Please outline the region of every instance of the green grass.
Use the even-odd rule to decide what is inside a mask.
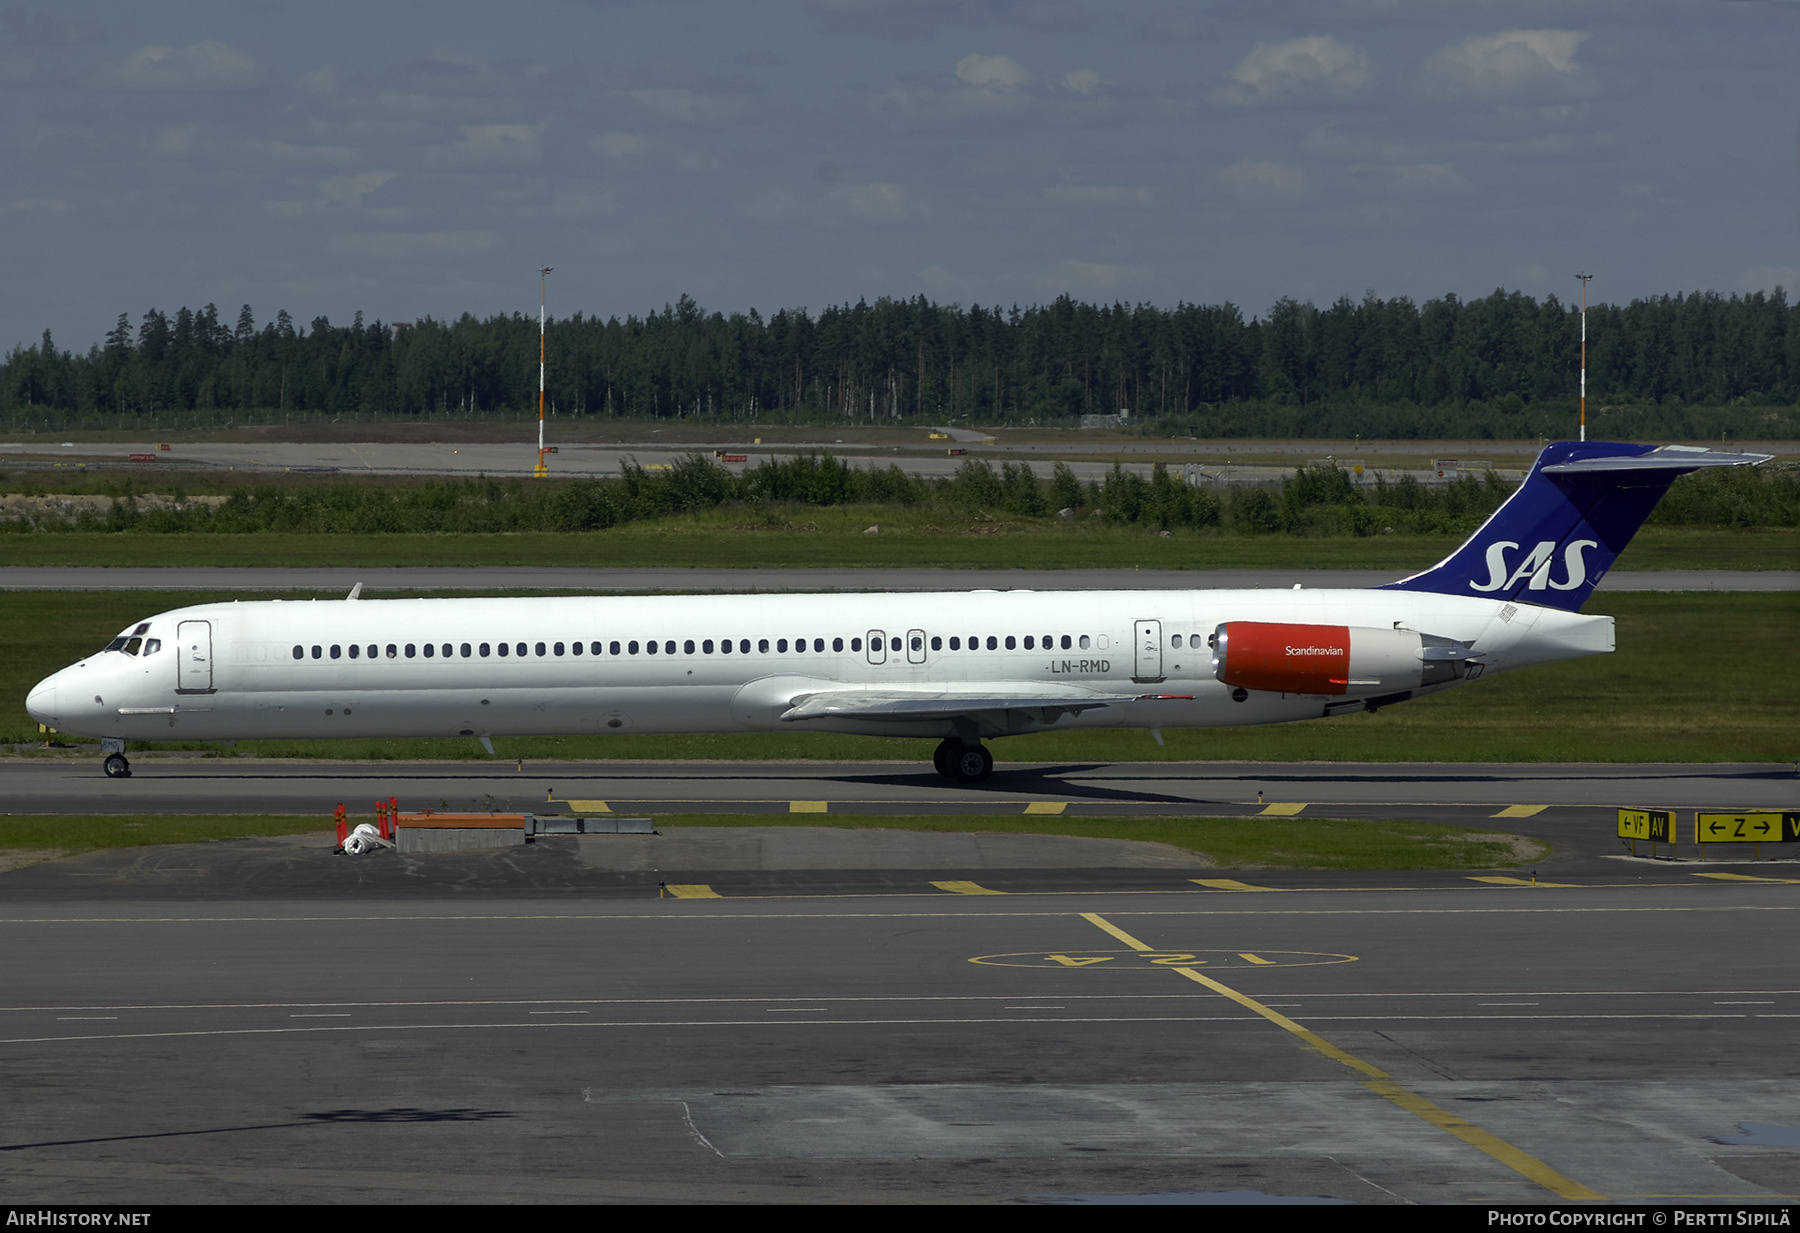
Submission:
[[[1548,845],[1519,836],[1401,820],[1358,821],[1243,818],[1023,818],[1015,816],[859,816],[817,820],[785,814],[672,814],[664,824],[673,827],[825,826],[835,829],[894,829],[946,833],[1010,833],[1116,839],[1167,844],[1200,853],[1225,870],[1265,868],[1350,870],[1467,869],[1509,867],[1542,859],[1549,851]],[[113,848],[293,834],[332,829],[325,817],[102,815],[22,815],[0,817],[0,851],[72,854]]]
[[[1573,762],[1720,761],[1780,762],[1800,757],[1800,727],[1795,721],[1793,661],[1800,616],[1800,594],[1639,593],[1597,595],[1586,610],[1616,616],[1616,653],[1504,674],[1373,714],[1250,728],[1167,730],[1161,747],[1144,731],[1068,731],[1003,739],[992,746],[1000,760],[1063,763],[1176,760]],[[0,741],[39,740],[22,703],[32,683],[101,646],[121,628],[156,612],[222,598],[216,593],[7,593],[0,600]],[[927,763],[933,742],[801,733],[501,738],[495,744],[501,759],[901,759]],[[248,742],[225,752],[296,757],[398,759],[482,758],[472,739]]]
[[[0,535],[0,563],[17,566],[248,566],[385,568],[403,566],[563,566],[568,567],[1086,569],[1365,568],[1407,572],[1428,567],[1455,549],[1461,537],[1414,535],[1320,538],[1176,530],[1165,539],[1145,527],[1074,521],[931,515],[885,506],[797,510],[771,524],[740,508],[645,522],[598,532],[491,534],[258,534],[66,532]],[[1649,528],[1644,529],[1618,561],[1617,569],[1800,569],[1800,534],[1790,529]]]

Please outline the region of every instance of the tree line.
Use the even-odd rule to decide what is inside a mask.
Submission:
[[[1054,423],[1127,410],[1134,420],[1214,435],[1523,436],[1566,429],[1577,393],[1582,329],[1576,306],[1502,290],[1480,299],[1343,298],[1326,308],[1285,298],[1257,317],[1233,305],[1096,305],[1064,297],[1029,309],[935,304],[921,298],[761,313],[708,313],[686,296],[656,314],[604,319],[577,314],[548,324],[548,396],[554,415],[788,421]],[[522,314],[406,322],[295,323],[285,310],[260,326],[249,304],[229,324],[213,307],[149,312],[134,326],[127,314],[85,354],[59,348],[47,330],[35,346],[15,346],[0,365],[0,414],[19,424],[195,417],[469,419],[533,414],[537,403],[538,321]],[[1800,311],[1780,291],[1727,297],[1705,292],[1590,306],[1587,357],[1590,413],[1598,418],[1625,406],[1676,433],[1717,435],[1703,409],[1736,408],[1728,426],[1779,436],[1800,434]]]

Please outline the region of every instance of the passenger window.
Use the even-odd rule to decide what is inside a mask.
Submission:
[[[441,652],[444,658],[452,657],[453,653],[453,644],[443,644]]]
[[[998,644],[995,636],[988,636],[986,640],[986,649],[991,650],[998,649]]]
[[[322,648],[318,644],[311,647],[311,655],[314,660],[320,659],[322,655]]]
[[[416,644],[406,644],[404,650],[406,658],[410,659],[416,657]]]
[[[1010,650],[1015,649],[1016,645],[1014,636],[1007,635],[1004,642],[1005,649]]]
[[[638,654],[640,649],[639,643],[635,641],[631,641],[628,645],[629,654],[634,656]]]
[[[776,649],[778,653],[786,653],[788,649],[788,644],[786,639],[779,639],[776,643]]]
[[[949,649],[953,651],[957,651],[961,649],[961,640],[959,636],[952,636],[949,640]]]
[[[862,639],[859,637],[853,637],[850,642],[851,650],[857,652],[862,651]]]
[[[304,655],[304,648],[300,645],[293,646],[293,658],[297,660],[303,659]]]
[[[822,653],[826,647],[823,638],[815,638],[813,648],[815,653]]]
[[[538,657],[543,657],[546,653],[546,646],[542,641],[535,644],[535,652]]]
[[[659,647],[658,642],[651,640],[646,642],[645,646],[647,654],[654,654],[658,653]]]
[[[1034,648],[1034,641],[1032,636],[1025,636],[1023,642],[1024,649],[1030,650]]]
[[[664,643],[664,652],[671,655],[676,652],[676,646],[675,642],[671,640]]]
[[[613,641],[609,643],[609,654],[616,656],[620,654],[621,647],[619,641]],[[630,654],[637,654],[637,647],[634,642],[630,647]]]
[[[832,642],[832,651],[841,653],[844,649],[844,640],[840,637],[835,637]]]
[[[507,657],[510,652],[510,645],[505,643],[500,643],[497,647],[498,654],[502,657]]]
[[[388,644],[386,648],[386,654],[388,658],[392,659],[397,657],[397,648],[395,644]]]
[[[490,654],[490,644],[484,643],[479,645],[479,655],[482,657],[488,657]]]
[[[720,640],[719,649],[722,654],[730,654],[733,649],[733,642],[729,638]]]
[[[923,638],[918,635],[913,635],[910,640],[910,650],[915,651],[923,650]]]
[[[435,644],[424,644],[424,653],[425,657],[430,658],[434,656],[435,650]]]
[[[349,657],[352,659],[356,659],[359,657],[360,647],[353,643],[349,648]]]
[[[558,642],[553,645],[553,654],[558,657],[564,656],[565,651],[565,643]]]
[[[583,650],[582,644],[578,641],[570,643],[570,650],[574,655],[579,656],[582,654]]]
[[[1090,637],[1086,635],[1080,635],[1078,642],[1079,649],[1086,650],[1090,648]]]
[[[598,641],[593,641],[590,646],[590,653],[595,656],[602,655],[602,644]],[[617,654],[617,643],[613,644],[613,653]]]
[[[690,655],[694,654],[696,649],[694,641],[690,639],[683,642],[683,653]]]
[[[942,640],[940,636],[932,636],[930,644],[932,650],[937,651],[942,649]]]
[[[1071,649],[1072,641],[1070,635],[1063,635],[1060,639],[1060,649]]]
[[[903,649],[903,639],[899,636],[893,636],[890,640],[890,650],[897,652]]]
[[[769,641],[766,639],[759,639],[757,646],[759,653],[768,653],[769,649]]]
[[[1183,636],[1180,634],[1173,634],[1171,641],[1172,648],[1180,649],[1183,645]]]
[[[714,652],[714,644],[712,640],[708,639],[701,642],[701,649],[703,653],[709,655]],[[693,643],[689,643],[690,648]]]
[[[340,645],[332,645],[330,649],[330,657],[334,660],[340,659],[342,655],[342,651]]]
[[[460,653],[463,658],[469,658],[472,654],[471,644],[465,643],[460,645]]]

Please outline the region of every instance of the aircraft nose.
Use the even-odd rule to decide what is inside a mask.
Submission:
[[[30,692],[26,701],[26,709],[35,721],[51,726],[57,721],[56,704],[56,685],[54,676],[38,683]]]

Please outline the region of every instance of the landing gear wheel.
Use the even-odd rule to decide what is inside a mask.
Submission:
[[[103,764],[105,774],[110,778],[127,778],[131,776],[131,772],[128,760],[122,754],[114,753],[106,757]]]
[[[939,775],[947,779],[956,779],[956,773],[954,759],[963,747],[961,742],[952,737],[941,742],[934,750],[932,758],[934,768]]]
[[[993,759],[991,754],[984,746],[961,746],[956,752],[953,759],[953,769],[956,780],[965,784],[974,784],[985,780],[993,770]]]

